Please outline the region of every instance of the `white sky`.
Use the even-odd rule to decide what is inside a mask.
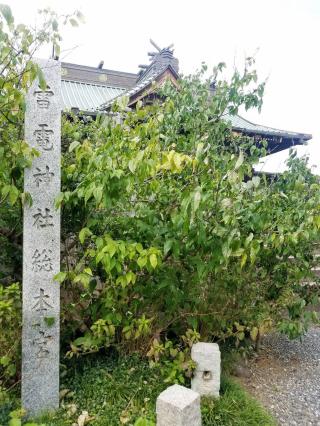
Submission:
[[[180,60],[180,70],[184,73],[194,72],[204,60],[210,67],[221,61],[225,61],[231,68],[235,62],[241,65],[245,56],[252,55],[259,49],[257,56],[257,70],[261,78],[269,77],[266,90],[262,112],[249,111],[243,115],[247,118],[258,123],[283,129],[314,134],[309,150],[311,160],[320,164],[320,122],[319,118],[320,86],[320,0],[161,0],[108,0],[1,0],[11,6],[17,21],[29,24],[35,23],[36,10],[48,6],[60,13],[65,14],[78,9],[85,15],[86,23],[77,28],[64,30],[61,59],[67,61],[85,65],[96,66],[103,59],[105,68],[134,72],[138,71],[138,64],[148,63],[147,51],[153,50],[148,41],[151,36],[161,48],[173,42],[175,46],[175,56]]]

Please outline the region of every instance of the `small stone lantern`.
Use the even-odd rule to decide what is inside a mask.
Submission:
[[[208,396],[219,397],[220,383],[221,356],[218,343],[208,343],[200,342],[192,346],[191,355],[196,364],[196,368],[191,383],[191,389],[203,396]]]

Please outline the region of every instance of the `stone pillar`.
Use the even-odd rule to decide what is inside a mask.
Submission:
[[[60,191],[61,102],[61,63],[53,60],[35,60],[43,71],[47,86],[45,90],[40,87],[38,80],[34,82],[26,97],[25,130],[25,140],[40,153],[39,157],[34,160],[31,167],[25,170],[24,183],[24,191],[30,193],[33,201],[31,206],[24,205],[23,240],[23,320],[22,343],[22,405],[31,416],[58,408],[59,404],[59,340],[60,294],[59,284],[52,278],[60,271],[60,212],[54,208],[54,201]]]
[[[201,426],[200,398],[199,394],[189,389],[179,385],[173,385],[168,388],[159,395],[156,402],[157,426]]]
[[[210,396],[219,397],[220,383],[220,370],[221,358],[218,344],[214,343],[206,343],[200,342],[192,346],[191,357],[197,366],[191,383],[191,388],[202,396]]]

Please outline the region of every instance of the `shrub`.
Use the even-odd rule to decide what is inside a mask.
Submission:
[[[21,324],[21,297],[19,283],[15,283],[5,287],[0,284],[0,326],[1,330],[0,339],[1,354],[0,359],[0,390],[5,387],[11,384],[16,375],[20,360]],[[5,396],[1,395],[0,400]]]
[[[87,124],[82,116],[64,119],[64,147],[69,146],[63,157],[63,191],[56,204],[62,205],[65,249],[63,272],[56,277],[64,284],[65,318],[72,343],[69,356],[114,345],[122,351],[137,351],[148,354],[155,363],[163,356],[176,361],[182,369],[190,370],[184,351],[188,346],[182,338],[193,330],[206,340],[231,341],[238,345],[248,337],[255,342],[266,329],[275,326],[293,338],[301,335],[315,315],[304,309],[317,295],[317,291],[300,283],[312,278],[311,268],[314,263],[314,245],[319,239],[319,180],[308,171],[305,163],[292,156],[289,171],[275,178],[254,175],[253,164],[268,151],[266,140],[258,147],[254,140],[234,133],[224,115],[237,113],[238,108],[261,107],[264,84],[258,84],[249,58],[242,75],[237,70],[228,83],[221,76],[223,65],[219,65],[209,81],[203,81],[204,69],[197,75],[181,79],[178,90],[168,83],[159,93],[159,101],[150,106],[139,103],[128,112],[124,98],[114,106],[114,112],[120,116],[121,124],[116,124],[112,118],[103,116]],[[208,85],[214,81],[216,90],[213,98],[208,91]],[[174,381],[180,373],[173,373]]]

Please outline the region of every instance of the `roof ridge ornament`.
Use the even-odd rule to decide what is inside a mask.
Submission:
[[[148,52],[149,60],[152,62],[158,57],[160,56],[169,58],[173,58],[174,47],[174,43],[172,43],[168,46],[161,49],[150,37],[150,43],[154,46],[157,51],[153,52]],[[138,66],[143,70],[149,68],[150,64],[146,65],[147,64],[142,64]]]
[[[157,44],[150,38],[149,40],[152,45],[156,48],[157,51],[158,49],[158,52],[161,52],[161,50]]]
[[[148,52],[149,59],[150,63],[148,64],[143,64],[139,65],[140,70],[139,73],[138,81],[145,77],[151,69],[154,70],[158,70],[162,69],[166,65],[171,65],[176,72],[178,73],[179,68],[178,61],[173,55],[174,49],[173,50],[174,44],[172,43],[166,47],[160,49],[159,45],[150,38],[150,43],[155,49],[155,51]]]

